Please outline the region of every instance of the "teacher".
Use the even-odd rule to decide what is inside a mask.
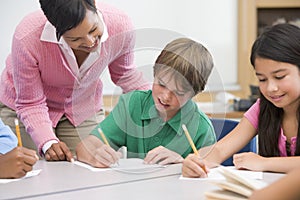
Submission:
[[[135,41],[133,26],[127,15],[111,6],[101,3],[95,4],[95,0],[40,0],[41,10],[28,15],[20,22],[15,31],[12,43],[12,50],[6,61],[6,68],[2,71],[0,94],[0,118],[14,130],[14,120],[17,116],[22,122],[20,128],[24,147],[35,148],[47,161],[72,160],[76,145],[103,119],[103,83],[100,75],[108,68],[112,81],[125,92],[137,89],[144,90],[151,88],[150,84],[145,81],[141,73],[137,71],[133,61],[133,52]]]

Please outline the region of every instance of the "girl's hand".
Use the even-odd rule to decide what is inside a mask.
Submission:
[[[148,152],[144,160],[145,163],[148,164],[153,164],[158,163],[156,164],[164,165],[174,163],[181,163],[183,160],[183,158],[177,153],[166,148],[162,146],[158,146],[160,147],[157,147]]]
[[[264,171],[264,165],[265,157],[263,157],[255,153],[251,152],[249,152],[245,153],[235,154],[233,157],[233,162],[236,168],[239,169],[246,169],[254,171]]]
[[[190,154],[184,159],[182,169],[182,174],[184,177],[197,178],[203,178],[207,177],[207,173],[209,170],[204,160],[200,159],[200,157],[194,154]]]

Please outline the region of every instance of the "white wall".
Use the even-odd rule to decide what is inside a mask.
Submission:
[[[152,78],[152,66],[157,56],[166,43],[175,38],[182,36],[187,36],[200,42],[206,46],[210,51],[214,58],[216,68],[210,78],[207,90],[222,90],[223,86],[227,89],[239,88],[236,84],[237,80],[237,0],[189,0],[185,1],[169,0],[101,0],[116,6],[126,12],[132,19],[137,30],[136,59],[136,63],[139,69],[145,72],[146,76],[150,81]],[[39,8],[38,0],[10,0],[1,2],[0,23],[1,30],[0,45],[0,72],[5,66],[5,60],[10,50],[12,35],[17,24],[24,15]],[[116,93],[116,87],[112,84],[107,72],[101,77],[105,79],[105,93]]]
[[[0,71],[4,70],[5,64],[5,60],[10,51],[11,47],[11,42],[13,33],[15,28],[21,19],[28,13],[36,10],[39,9],[39,5],[38,0],[5,0],[6,1],[1,1],[0,6],[1,4],[0,21],[1,32],[0,43]]]

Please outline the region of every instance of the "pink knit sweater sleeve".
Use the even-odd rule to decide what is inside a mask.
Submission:
[[[34,40],[39,41],[38,35],[35,37],[23,37],[26,33],[19,34],[22,30],[27,31],[29,26],[34,26],[34,24],[26,23],[21,23],[17,29],[13,39],[12,50],[12,54],[13,74],[12,72],[16,94],[15,106],[17,114],[23,123],[34,142],[37,145],[40,155],[43,144],[50,140],[58,140],[52,129],[52,123],[49,117],[47,104],[46,103],[46,98],[44,94],[43,86],[38,65],[40,64],[35,57],[33,52],[37,52],[40,50],[35,49]]]

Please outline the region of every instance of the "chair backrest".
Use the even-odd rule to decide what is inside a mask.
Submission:
[[[211,121],[214,128],[217,140],[218,141],[226,135],[232,130],[236,127],[235,126],[240,122],[234,120],[226,119],[224,119],[212,118]],[[254,137],[246,146],[241,149],[238,153],[245,152],[252,152],[256,153],[257,152],[256,143],[256,137]],[[222,165],[227,166],[233,166],[233,157],[230,157],[222,163]]]

